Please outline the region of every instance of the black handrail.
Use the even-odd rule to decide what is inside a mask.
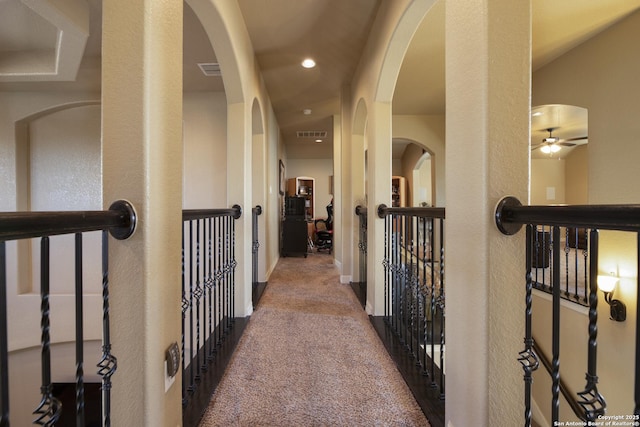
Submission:
[[[640,205],[575,205],[523,206],[518,199],[510,195],[502,199],[498,204],[495,215],[496,223],[501,232],[508,235],[515,234],[523,224],[534,223],[555,226],[593,228],[623,231],[640,231]]]
[[[445,208],[441,207],[389,207],[384,204],[380,204],[377,210],[378,216],[381,218],[395,213],[396,214],[404,215],[425,217],[443,219],[445,218]]]
[[[115,239],[123,240],[132,235],[135,230],[136,222],[136,212],[132,205],[126,200],[120,200],[113,203],[107,211],[67,211],[45,212],[0,212],[0,240],[6,241],[38,237],[94,231],[108,229]]]
[[[236,204],[232,208],[220,209],[199,209],[183,210],[182,217],[184,221],[200,219],[214,218],[216,217],[231,216],[235,219],[239,219],[242,214],[242,207]]]

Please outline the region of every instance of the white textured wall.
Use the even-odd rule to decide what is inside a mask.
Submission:
[[[220,208],[227,208],[227,165],[226,161],[227,141],[226,131],[227,119],[225,94],[221,92],[189,92],[184,94],[183,106],[184,122],[183,128],[184,144],[183,206],[185,209]]]

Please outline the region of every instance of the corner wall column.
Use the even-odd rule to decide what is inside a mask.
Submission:
[[[367,128],[368,152],[367,182],[368,206],[367,218],[368,224],[367,259],[367,311],[370,315],[379,316],[384,315],[384,281],[385,273],[383,264],[385,251],[385,221],[377,216],[377,207],[381,204],[391,205],[391,141],[392,137],[391,128],[391,107],[390,103],[376,102],[371,107],[369,124]]]
[[[180,308],[182,205],[182,0],[111,0],[103,2],[102,69],[102,122],[103,200],[106,209],[115,199],[127,199],[136,207],[138,218],[138,228],[131,239],[110,244],[110,276],[112,352],[117,358],[117,370],[113,377],[111,424],[115,426],[176,426],[182,423],[180,373],[172,385],[165,390],[165,351],[172,342],[180,342],[181,332]]]
[[[243,209],[242,215],[235,223],[235,256],[237,263],[235,275],[236,290],[235,295],[235,317],[242,317],[250,315],[253,311],[252,298],[252,217],[251,213],[252,205],[252,137],[250,129],[251,119],[251,113],[246,103],[241,102],[228,105],[227,116],[227,131],[228,135],[227,152],[227,195],[229,207],[238,203]]]
[[[446,424],[452,426],[481,425],[522,425],[524,417],[524,391],[521,366],[515,361],[524,336],[524,286],[517,286],[524,281],[524,232],[507,239],[495,227],[492,213],[502,194],[514,195],[522,200],[528,200],[529,150],[531,5],[529,1],[517,2],[510,0],[478,0],[470,2],[447,2],[445,31],[446,47],[446,231],[446,308],[447,376]]]

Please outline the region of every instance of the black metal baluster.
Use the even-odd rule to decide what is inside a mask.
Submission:
[[[224,264],[225,274],[224,297],[224,336],[226,336],[229,330],[230,297],[229,293],[230,279],[230,263],[230,224],[229,217],[225,215],[224,220],[225,225],[224,238],[225,247],[224,250]]]
[[[50,337],[50,306],[49,302],[50,288],[50,252],[49,237],[46,236],[41,239],[41,348],[41,359],[42,383],[41,388],[42,398],[38,407],[34,410],[33,414],[38,416],[32,423],[47,426],[54,426],[60,416],[61,408],[61,403],[52,395],[51,370]]]
[[[227,259],[227,222],[226,217],[221,217],[221,233],[220,237],[221,241],[221,265],[220,300],[221,305],[220,308],[220,336],[219,338],[222,343],[226,328],[226,315],[227,311],[226,294],[227,276],[228,272]]]
[[[231,288],[230,290],[231,294],[230,317],[230,326],[232,326],[235,321],[235,286],[236,282],[235,279],[235,275],[237,263],[235,256],[236,239],[235,230],[235,217],[230,217],[231,229],[232,234],[231,237],[231,253],[232,265],[231,284]]]
[[[531,426],[531,388],[533,380],[532,373],[538,368],[539,364],[537,356],[533,350],[532,323],[532,277],[531,272],[532,268],[533,244],[533,227],[527,224],[526,229],[526,292],[525,301],[526,305],[525,314],[525,337],[524,339],[525,349],[519,353],[518,361],[521,363],[524,371],[525,395],[525,427]]]
[[[427,244],[431,242],[431,238],[428,234],[427,218],[423,218],[421,222],[422,228],[421,232],[423,237],[421,244],[422,252],[422,279],[421,306],[420,311],[423,321],[421,330],[423,343],[420,362],[423,369],[423,375],[427,370],[427,352],[428,340],[429,316],[431,317],[431,321],[433,321],[433,313],[427,312],[427,299],[429,295],[428,291],[429,289],[428,275],[430,266],[432,263],[427,255],[428,248]],[[433,283],[434,278],[433,274],[431,274],[432,281]]]
[[[193,360],[194,350],[194,324],[193,317],[194,305],[193,264],[194,260],[193,255],[193,220],[189,220],[189,237],[188,241],[189,263],[188,267],[189,275],[188,297],[189,303],[188,315],[189,327],[189,351],[188,355],[189,371],[189,383],[188,390],[192,393],[195,389],[195,372]]]
[[[385,221],[388,234],[388,238],[386,243],[386,247],[388,254],[388,268],[389,290],[389,310],[388,323],[393,330],[395,330],[396,296],[396,286],[394,269],[395,265],[395,261],[394,254],[395,256],[394,243],[393,224],[391,216],[387,214]]]
[[[565,243],[564,247],[565,265],[564,273],[565,275],[565,298],[570,299],[570,293],[569,288],[570,284],[569,267],[569,255],[570,251],[568,243],[568,229],[565,228]],[[577,274],[577,268],[576,271]],[[577,280],[577,275],[576,278]]]
[[[76,425],[79,427],[85,427],[85,411],[83,369],[84,357],[83,314],[83,260],[82,251],[83,245],[81,233],[75,233],[75,298],[76,346]]]
[[[102,350],[103,354],[101,359],[97,366],[99,368],[98,373],[102,378],[102,408],[103,426],[108,427],[111,425],[110,408],[111,410],[111,387],[112,389],[111,377],[115,372],[117,368],[117,358],[111,354],[110,327],[110,317],[108,267],[108,231],[102,231],[102,274],[103,278],[102,283],[103,311],[103,343]]]
[[[440,293],[439,297],[440,311],[440,386],[440,396],[441,400],[445,400],[445,318],[446,314],[445,283],[445,269],[444,246],[444,218],[440,218],[439,222],[440,224],[440,236],[439,240],[440,244]]]
[[[598,380],[597,371],[597,308],[598,298],[597,293],[598,289],[597,284],[598,254],[599,250],[598,245],[598,231],[594,229],[590,233],[590,250],[591,256],[590,260],[589,301],[589,331],[587,372],[586,377],[587,383],[584,390],[578,393],[580,399],[578,402],[584,410],[587,421],[595,421],[601,415],[605,414],[606,403],[603,396],[598,392],[597,385]]]
[[[196,256],[195,263],[196,265],[195,286],[193,290],[193,294],[195,299],[196,335],[195,359],[193,362],[195,365],[196,374],[195,375],[195,381],[199,382],[201,378],[201,365],[200,361],[201,349],[201,303],[202,291],[200,273],[200,265],[201,261],[200,256],[200,240],[201,236],[200,231],[201,230],[200,225],[202,220],[198,219],[196,222]]]
[[[407,309],[408,325],[407,336],[408,340],[407,344],[411,353],[414,353],[414,334],[416,310],[415,307],[415,302],[417,298],[415,282],[415,274],[414,270],[415,266],[414,257],[414,239],[412,226],[413,224],[413,217],[408,216],[404,218],[405,226],[405,240],[407,243],[405,250],[407,262],[407,284],[408,288],[407,293]]]
[[[6,263],[6,241],[0,241],[0,371],[3,375],[0,375],[0,427],[9,427],[9,410],[8,357],[8,333],[7,310],[7,295],[6,290],[7,286]]]
[[[556,267],[559,266],[559,249],[560,231],[558,226],[552,226],[552,254],[553,258],[552,267],[552,297],[552,325],[552,386],[552,423],[558,422],[559,416],[560,371],[560,300],[561,296],[560,289],[560,269]]]
[[[636,345],[635,368],[635,379],[634,383],[635,387],[634,392],[635,407],[634,408],[634,415],[640,416],[640,304],[636,303]],[[640,271],[640,231],[637,234],[637,266],[636,271]],[[637,301],[640,297],[640,280],[637,280]]]
[[[217,310],[216,323],[215,327],[217,331],[216,342],[216,346],[220,345],[221,341],[222,319],[222,299],[223,279],[222,240],[223,231],[222,228],[222,218],[216,218],[216,228],[218,232],[217,239],[217,261],[216,278],[217,276],[216,285],[216,294],[215,298],[217,302]]]
[[[538,275],[540,268],[539,264],[540,254],[540,245],[539,238],[540,234],[536,226],[534,229],[533,244],[535,249],[534,253],[536,258],[535,281],[536,285],[541,284],[539,280]],[[544,288],[545,280],[544,270],[543,269],[542,278],[542,285]]]
[[[574,298],[578,303],[580,299],[579,292],[578,280],[579,272],[578,249],[579,251],[578,242],[578,228],[575,228],[575,232],[576,236],[575,245],[576,250],[574,256],[575,277],[574,280]],[[568,244],[569,236],[569,232],[567,228],[567,249],[564,250],[569,251]],[[585,298],[586,296],[586,288],[585,290]],[[585,284],[587,283],[585,280]]]
[[[411,326],[410,323],[410,278],[409,271],[410,265],[409,261],[408,234],[406,218],[404,215],[398,215],[401,221],[400,231],[401,241],[399,248],[401,258],[402,274],[402,294],[403,298],[402,313],[402,319],[403,325],[401,331],[403,338],[403,342],[408,350],[410,337],[408,335]]]
[[[256,293],[258,285],[258,252],[259,248],[258,223],[258,215],[261,210],[260,206],[256,206],[252,211],[252,294]],[[254,307],[257,302],[252,300]]]
[[[588,249],[584,249],[582,252],[583,256],[584,266],[583,270],[585,287],[588,282],[588,272],[589,268],[588,267],[589,263],[588,259],[589,257],[589,253]],[[585,288],[585,294],[583,300],[586,304],[588,302],[588,298],[587,293]],[[577,258],[577,253],[576,256]]]
[[[392,295],[390,279],[390,241],[389,222],[388,217],[384,217],[384,243],[385,241],[384,250],[383,264],[384,272],[384,298],[385,300],[384,311],[385,320],[389,325],[390,321],[391,294]]]
[[[400,227],[398,217],[394,214],[391,215],[394,222],[394,242],[393,246],[395,255],[394,269],[396,288],[396,308],[395,312],[396,324],[396,332],[399,336],[401,342],[403,342],[402,335],[402,320],[403,312],[402,305],[404,300],[403,297],[402,271],[401,242],[402,237],[399,228]]]
[[[209,298],[208,309],[208,328],[207,341],[209,342],[208,359],[209,361],[213,360],[213,356],[215,349],[215,344],[213,334],[214,329],[213,318],[213,309],[215,306],[215,301],[213,298],[214,274],[213,265],[213,219],[208,217],[208,252],[207,257],[208,261],[207,288]]]
[[[432,321],[430,327],[431,342],[430,345],[431,355],[430,368],[430,372],[432,383],[431,382],[432,387],[436,384],[435,371],[435,347],[436,317],[438,312],[436,302],[436,286],[435,265],[432,255],[431,270],[430,299],[430,309]],[[442,292],[442,288],[440,286],[440,293]],[[441,352],[443,346],[441,344]]]
[[[181,291],[182,298],[181,302],[182,322],[181,347],[181,363],[183,376],[182,385],[182,401],[184,407],[188,401],[187,385],[186,358],[186,313],[190,303],[186,297],[186,280],[185,276],[186,272],[185,247],[185,228],[183,222],[182,231],[182,251],[181,255],[182,259],[182,268]]]

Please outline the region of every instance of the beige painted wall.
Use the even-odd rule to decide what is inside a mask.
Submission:
[[[567,204],[577,205],[588,204],[589,199],[588,190],[588,161],[588,145],[576,147],[567,157],[565,161],[565,199]]]
[[[287,178],[302,176],[307,176],[315,179],[315,216],[321,218],[326,218],[327,214],[326,207],[330,202],[333,196],[330,192],[330,176],[333,175],[333,159],[288,159],[286,172]]]
[[[565,204],[565,159],[531,159],[531,185],[530,204],[535,205]]]

